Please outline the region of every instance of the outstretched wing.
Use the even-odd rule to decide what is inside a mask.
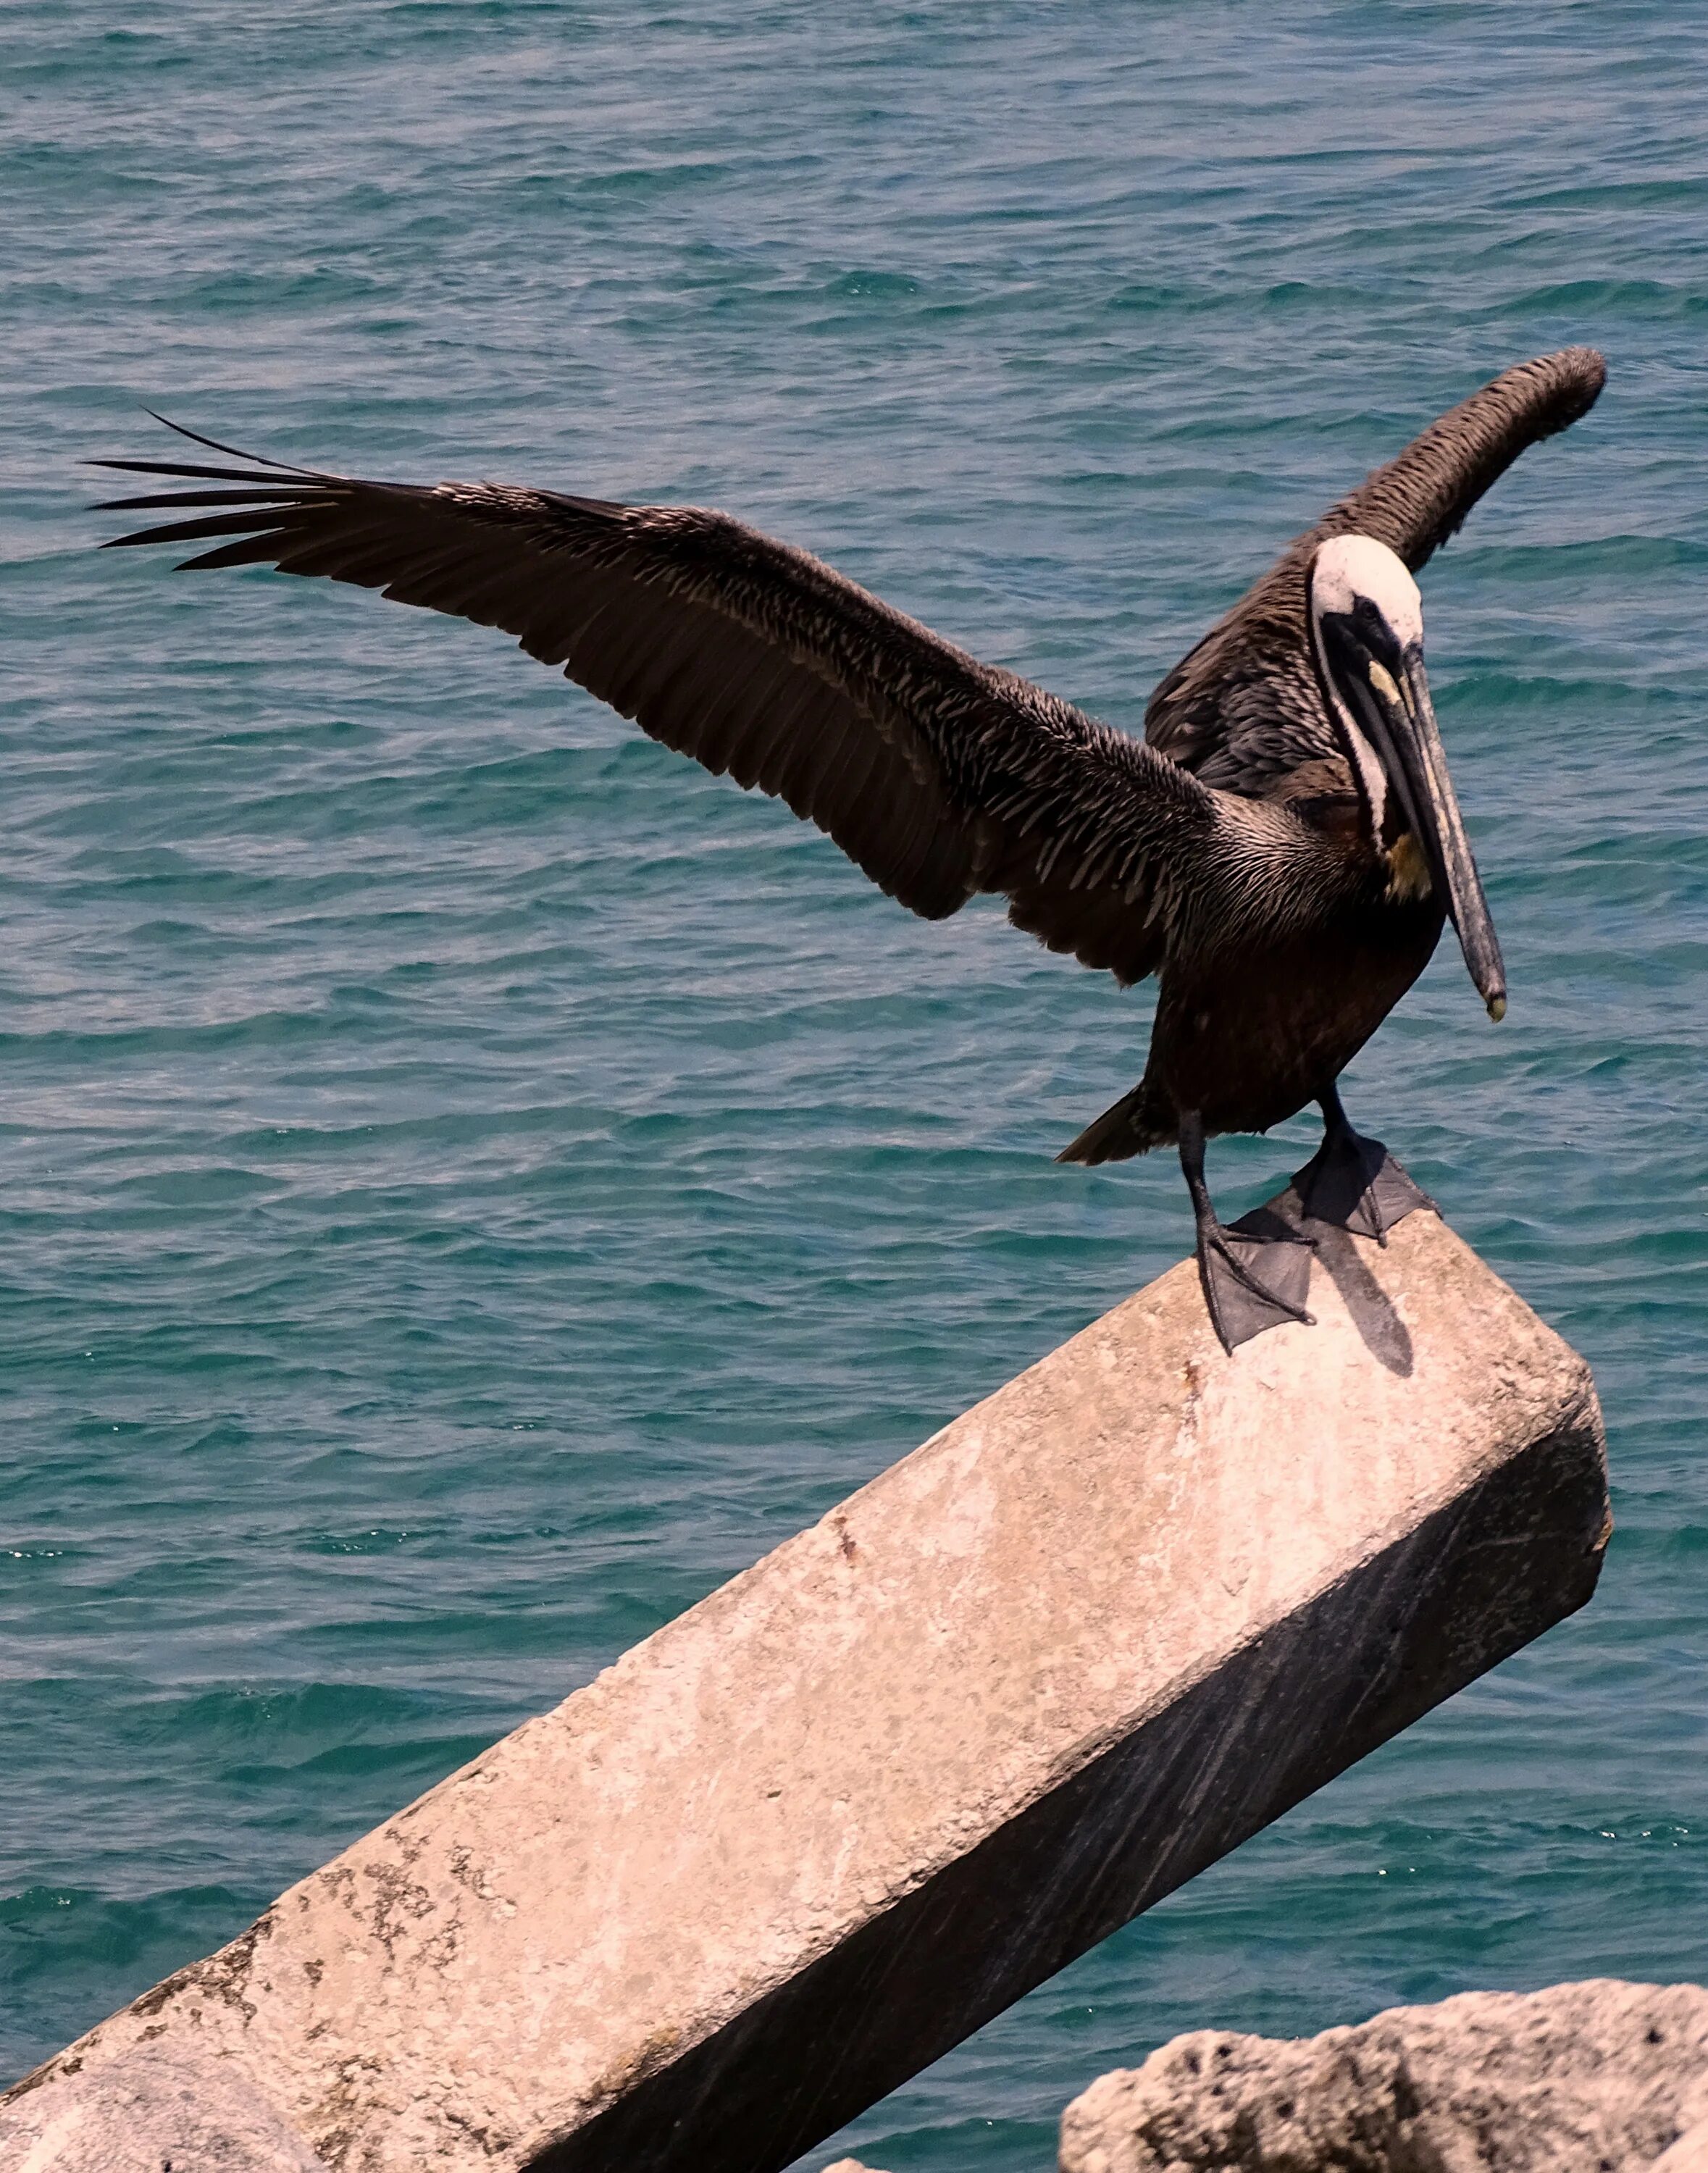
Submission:
[[[117,544],[207,544],[187,568],[257,563],[380,589],[387,597],[498,627],[674,749],[776,796],[828,833],[882,889],[927,919],[949,915],[981,889],[1006,894],[1016,925],[1129,983],[1157,966],[1172,935],[1220,881],[1237,891],[1247,813],[1137,741],[1111,731],[1030,683],[980,663],[813,558],[715,511],[622,504],[486,483],[411,486],[285,467],[198,439],[243,466],[119,461],[99,464],[195,483],[198,488],[110,501],[120,509],[172,507],[180,517],[114,540]]]
[[[1530,444],[1571,425],[1592,407],[1606,378],[1604,359],[1593,349],[1578,346],[1514,367],[1436,420],[1392,461],[1377,470],[1287,547],[1274,566],[1159,684],[1146,710],[1146,741],[1206,782],[1235,792],[1262,796],[1284,775],[1314,759],[1339,755],[1311,661],[1307,613],[1307,569],[1318,545],[1332,535],[1364,532],[1386,543],[1415,572],[1458,526],[1486,490]]]

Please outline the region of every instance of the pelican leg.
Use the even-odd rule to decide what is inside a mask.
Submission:
[[[1420,1189],[1381,1142],[1359,1135],[1348,1120],[1335,1086],[1331,1085],[1319,1102],[1325,1119],[1325,1136],[1316,1157],[1294,1176],[1293,1185],[1306,1217],[1372,1238],[1385,1246],[1387,1231],[1419,1206],[1434,1208],[1435,1203]]]
[[[1204,1177],[1205,1137],[1201,1118],[1192,1111],[1180,1115],[1178,1130],[1181,1165],[1190,1193],[1197,1226],[1197,1255],[1201,1284],[1211,1322],[1226,1352],[1266,1329],[1290,1321],[1313,1325],[1314,1317],[1305,1306],[1314,1242],[1273,1216],[1263,1226],[1263,1214],[1242,1219],[1258,1227],[1230,1229],[1216,1216]],[[1254,1270],[1259,1260],[1274,1263],[1273,1278],[1261,1279]]]

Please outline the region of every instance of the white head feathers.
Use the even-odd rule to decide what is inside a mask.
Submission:
[[[1358,533],[1334,537],[1320,546],[1312,567],[1311,601],[1312,613],[1351,613],[1360,598],[1368,597],[1378,609],[1403,648],[1423,639],[1421,596],[1414,578],[1395,552],[1373,537]]]
[[[1382,838],[1388,785],[1382,762],[1343,698],[1324,646],[1323,617],[1347,618],[1355,626],[1375,618],[1369,633],[1385,628],[1403,650],[1422,642],[1421,595],[1408,568],[1392,548],[1367,535],[1351,534],[1332,537],[1317,550],[1311,570],[1309,599],[1311,634],[1328,698],[1337,714],[1361,786],[1374,838]],[[1386,672],[1386,666],[1373,660],[1369,669]]]

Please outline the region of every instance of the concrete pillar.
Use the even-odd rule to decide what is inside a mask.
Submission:
[[[1431,1212],[1417,1211],[1377,1248],[1334,1236],[1312,1268],[1315,1327],[1283,1327],[1224,1356],[1210,1329],[1192,1265],[1179,1265],[979,1405],[842,1505],[287,1893],[233,1945],[172,1976],[19,2084],[0,2116],[0,2167],[47,2173],[42,2135],[79,2116],[103,2075],[146,2097],[148,2076],[203,2073],[230,2108],[229,2167],[305,2162],[256,2154],[237,2131],[272,2123],[334,2172],[765,2173],[786,2165],[1081,1952],[1590,1597],[1608,1528],[1600,1416],[1587,1367]],[[113,2136],[103,2173],[128,2173],[129,2133]]]

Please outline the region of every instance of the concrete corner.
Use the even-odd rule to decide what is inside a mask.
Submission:
[[[73,2055],[41,2086],[13,2095],[0,2114],[0,2165],[9,2173],[327,2173],[326,2167],[232,2061],[202,2063],[142,2042],[84,2074]]]

